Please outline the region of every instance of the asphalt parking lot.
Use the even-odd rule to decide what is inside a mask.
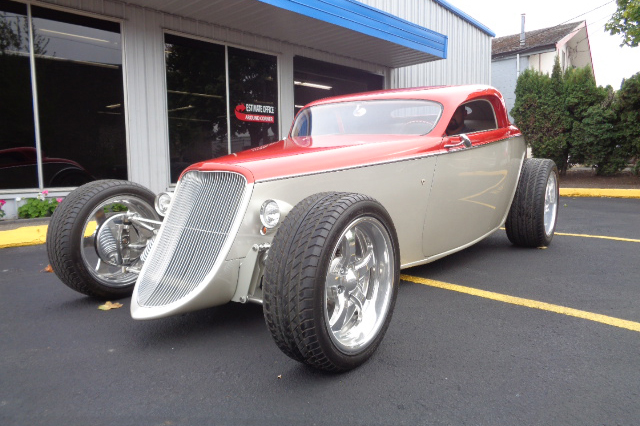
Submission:
[[[370,361],[354,371],[339,375],[320,373],[288,359],[278,350],[267,331],[260,306],[232,304],[165,319],[138,323],[129,317],[129,299],[121,300],[125,307],[104,312],[96,308],[105,301],[88,298],[67,288],[51,273],[41,272],[48,264],[44,245],[0,249],[0,425],[289,425],[638,425],[640,414],[640,199],[561,198],[557,234],[547,249],[521,249],[510,245],[503,230],[459,253],[424,266],[405,270],[392,323],[380,348]]]

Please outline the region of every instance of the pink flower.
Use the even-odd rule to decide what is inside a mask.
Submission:
[[[56,201],[59,203],[61,203],[63,199],[64,198],[56,198]]]
[[[43,190],[42,193],[43,195],[47,196],[49,192],[48,190]]]
[[[2,199],[0,199],[0,207],[6,204],[6,201]]]

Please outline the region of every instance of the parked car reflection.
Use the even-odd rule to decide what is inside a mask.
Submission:
[[[35,147],[19,147],[0,150],[0,189],[21,188],[38,188],[37,172],[37,153]],[[68,159],[47,157],[43,155],[42,162],[44,182],[44,187],[74,187],[82,185],[96,179],[86,169],[76,162]]]

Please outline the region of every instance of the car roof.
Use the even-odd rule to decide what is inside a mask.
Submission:
[[[410,99],[414,100],[418,99],[435,101],[440,103],[447,107],[456,107],[464,102],[478,97],[487,96],[496,96],[502,101],[502,97],[498,90],[488,85],[461,85],[457,86],[435,86],[387,90],[359,93],[328,98],[321,99],[310,103],[306,106],[312,106],[346,102],[361,101]]]

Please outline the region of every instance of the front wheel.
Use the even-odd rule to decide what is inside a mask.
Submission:
[[[299,203],[287,216],[274,238],[264,276],[264,311],[265,319],[275,341],[282,351],[293,359],[327,371],[346,371],[363,363],[373,354],[383,338],[391,318],[399,284],[399,257],[397,236],[390,217],[382,205],[370,198],[359,194],[325,193],[312,196]]]
[[[48,257],[53,270],[63,283],[75,290],[89,296],[103,298],[120,298],[130,296],[138,276],[135,271],[140,269],[154,237],[154,231],[131,221],[136,218],[160,220],[153,206],[155,197],[151,191],[133,182],[117,180],[98,180],[82,186],[71,192],[55,210],[48,228],[46,242]]]
[[[558,180],[558,170],[553,160],[532,158],[524,161],[516,192],[505,225],[508,238],[515,245],[527,247],[545,247],[549,245],[554,235],[557,219],[559,195]]]

